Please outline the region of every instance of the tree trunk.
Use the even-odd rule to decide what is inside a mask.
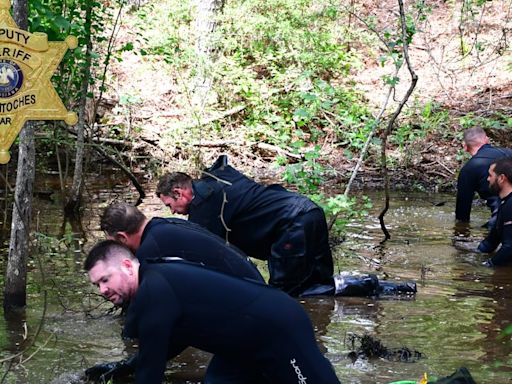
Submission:
[[[27,122],[20,134],[18,163],[12,219],[9,252],[6,273],[4,293],[4,309],[20,308],[26,306],[26,288],[27,272],[26,267],[29,251],[29,243],[33,187],[35,171],[35,159],[34,128],[32,122]]]
[[[86,11],[85,29],[86,41],[86,56],[82,79],[79,112],[79,121],[76,128],[77,134],[75,164],[73,180],[69,198],[65,206],[65,211],[66,215],[74,214],[78,213],[80,207],[83,177],[84,149],[84,130],[86,115],[86,105],[89,83],[91,67],[92,42],[91,31],[92,6],[90,3]]]
[[[27,270],[26,265],[29,252],[29,242],[31,215],[33,187],[35,171],[35,157],[34,128],[33,123],[27,122],[21,132],[19,139],[19,150],[17,171],[9,250],[4,291],[4,310],[26,306],[26,290]],[[27,30],[28,20],[28,5],[27,0],[13,0],[13,11],[14,19],[20,29]]]
[[[192,99],[192,103],[200,112],[208,102],[209,97],[212,85],[212,80],[210,72],[214,58],[215,43],[213,38],[213,34],[217,26],[217,17],[222,11],[226,0],[194,0],[195,10],[196,15],[194,24],[196,36],[195,50],[198,58],[198,72],[196,77],[193,82],[194,86]]]
[[[201,54],[205,54],[210,57],[214,49],[214,43],[213,45],[212,35],[216,28],[217,24],[217,18],[224,8],[225,0],[195,0],[196,8],[195,28],[196,32],[196,53]]]

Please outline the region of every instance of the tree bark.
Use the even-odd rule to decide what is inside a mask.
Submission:
[[[195,27],[197,35],[196,36],[196,52],[199,54],[205,54],[209,56],[212,54],[214,47],[212,39],[212,34],[215,30],[217,25],[217,15],[222,12],[226,0],[195,0],[196,10]]]
[[[34,128],[32,122],[27,122],[21,132],[19,142],[20,140],[17,172],[11,230],[8,260],[7,264],[4,293],[4,310],[23,307],[26,305],[26,289],[27,271],[26,267],[29,251],[29,243],[33,187],[35,171],[35,159]]]
[[[85,64],[83,70],[79,108],[79,121],[76,127],[77,133],[75,164],[72,187],[70,193],[69,198],[64,208],[66,215],[77,214],[81,204],[81,200],[83,176],[84,150],[84,131],[86,116],[86,104],[91,72],[92,38],[91,34],[92,4],[88,4],[85,21],[86,49]]]
[[[212,85],[212,79],[210,73],[210,69],[214,60],[215,43],[213,39],[213,34],[217,26],[217,17],[222,11],[226,0],[194,0],[195,10],[195,25],[196,36],[195,49],[199,63],[197,75],[193,82],[194,86],[192,97],[192,103],[200,112],[207,103]]]
[[[19,139],[19,149],[17,173],[9,250],[4,291],[4,310],[24,307],[26,303],[27,260],[29,252],[29,242],[33,189],[35,170],[35,157],[34,128],[33,123],[27,122],[21,132]],[[21,29],[27,30],[28,22],[28,0],[14,0],[13,5],[14,20]]]

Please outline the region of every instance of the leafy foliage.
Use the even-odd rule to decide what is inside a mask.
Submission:
[[[106,32],[110,24],[112,10],[107,2],[88,0],[34,0],[29,2],[29,30],[33,33],[38,32],[47,34],[50,41],[63,41],[68,36],[72,35],[78,38],[78,47],[72,50],[68,50],[52,79],[55,87],[66,108],[78,112],[80,100],[82,96],[82,80],[88,70],[92,73],[88,78],[90,87],[86,97],[92,99],[94,85],[97,90],[103,90],[102,84],[103,78],[102,66],[111,58],[103,52],[106,41]],[[75,137],[70,135],[68,131],[62,129],[63,122],[49,122],[42,125],[41,129],[48,133],[37,141],[38,148],[37,152],[41,161],[36,162],[39,167],[46,165],[46,161],[56,161],[60,171],[64,173],[61,182],[67,175],[65,170],[69,169],[69,159],[75,156],[68,152],[75,148]],[[87,45],[90,40],[92,45],[89,62],[87,58]],[[61,157],[65,153],[66,164],[62,164]],[[90,10],[91,17],[86,17],[86,10]],[[86,125],[90,120],[85,116]],[[66,188],[64,182],[60,188]]]
[[[289,1],[274,0],[263,3],[257,1],[231,2],[222,19],[221,28],[217,33],[228,37],[220,48],[217,71],[213,74],[217,80],[217,91],[221,102],[237,101],[251,106],[242,123],[246,129],[248,139],[266,141],[273,144],[285,147],[299,140],[314,144],[330,130],[346,131],[346,124],[358,126],[367,116],[362,95],[342,84],[343,78],[358,61],[357,57],[346,49],[346,30],[339,21],[342,16],[340,9],[328,1],[315,2],[300,0]]]
[[[331,161],[328,148],[341,149],[348,159],[360,154],[374,121],[368,101],[350,78],[366,60],[375,58],[384,66],[389,63],[394,68],[403,65],[402,36],[397,26],[398,19],[381,20],[358,3],[339,2],[332,0],[233,0],[225,3],[222,14],[218,15],[218,27],[211,37],[214,44],[214,64],[206,69],[213,82],[212,111],[227,111],[241,105],[241,112],[199,127],[171,125],[165,134],[172,146],[168,152],[180,151],[185,159],[195,151],[194,143],[202,139],[236,140],[268,143],[301,156],[303,161],[291,164],[284,158],[276,158],[277,163],[285,167],[284,181],[311,196],[319,193],[318,187],[336,175],[327,165]],[[126,51],[156,62],[175,81],[182,98],[190,98],[192,78],[203,64],[195,49],[194,1],[167,0],[160,2],[149,2],[129,13],[124,14],[134,32],[117,47],[116,59],[122,61]],[[68,53],[62,65],[63,71],[53,78],[68,108],[78,101],[81,69],[84,59],[84,9],[94,7],[93,29],[96,49],[93,67],[99,69],[109,57],[106,53],[106,32],[111,29],[112,15],[116,7],[126,3],[83,0],[35,0],[30,2],[30,31],[44,31],[53,39],[62,39],[69,34],[77,35],[81,42],[78,49]],[[447,111],[433,101],[410,104],[390,138],[390,144],[406,156],[396,156],[390,163],[390,167],[400,167],[419,143],[434,135],[450,140],[457,139],[457,128],[477,124],[494,129],[510,127],[510,119],[504,116],[482,119],[468,115],[456,127]],[[435,6],[421,0],[408,4],[405,39],[410,43]],[[120,94],[120,102],[114,111],[128,116],[119,124],[131,124],[132,113],[144,102],[137,93]],[[483,2],[464,1],[461,22],[465,25],[478,18]],[[399,75],[389,72],[382,77],[383,86],[401,85]],[[131,132],[120,126],[103,132],[109,134]],[[72,142],[64,135],[59,133],[51,143]],[[380,141],[376,136],[370,147],[370,157]],[[96,84],[104,80],[100,71],[91,80]],[[186,102],[179,98],[177,108],[187,109]],[[360,46],[364,46],[367,57],[360,57]],[[50,146],[47,152],[51,155],[55,149]]]
[[[428,134],[439,134],[448,140],[453,138],[454,132],[450,127],[450,118],[447,111],[441,108],[432,101],[423,105],[417,103],[407,110],[403,119],[405,121],[397,127],[390,141],[403,149],[408,146],[418,141],[423,140]]]
[[[343,194],[327,194],[319,188],[325,183],[329,171],[319,162],[320,156],[320,149],[317,145],[315,148],[305,153],[305,161],[287,165],[283,174],[283,180],[289,184],[295,185],[300,193],[307,195],[316,203],[323,208],[328,220],[334,220],[332,231],[334,235],[339,236],[343,235],[347,224],[352,220],[362,217],[372,205],[370,200],[364,196],[359,200],[354,197],[349,197]],[[286,163],[286,159],[279,156],[278,161]]]
[[[106,39],[104,34],[111,10],[102,2],[90,0],[67,0],[63,1],[49,0],[34,0],[29,2],[30,9],[29,18],[29,26],[30,32],[43,32],[47,34],[49,40],[63,41],[69,34],[78,37],[78,48],[68,51],[61,63],[60,69],[53,78],[57,90],[67,107],[75,105],[80,96],[80,89],[86,49],[85,45],[87,29],[84,14],[88,6],[93,8],[93,20],[89,30],[93,31],[94,45],[99,47]],[[100,62],[100,54],[94,54],[92,67],[98,67]],[[97,73],[96,77],[92,77],[92,83],[102,79]]]
[[[225,110],[241,105],[246,107],[223,127],[216,122],[197,130],[171,129],[167,134],[171,142],[185,148],[191,137],[216,139],[233,136],[252,142],[265,142],[302,156],[305,161],[289,164],[285,157],[276,157],[276,163],[286,166],[284,181],[297,187],[300,192],[311,196],[327,208],[329,215],[340,209],[349,209],[350,203],[339,198],[329,201],[317,189],[330,174],[323,165],[329,155],[321,150],[322,143],[328,138],[346,149],[348,154],[359,151],[363,146],[371,126],[371,114],[361,93],[345,80],[352,69],[359,64],[359,59],[348,47],[350,36],[345,22],[347,14],[338,3],[328,0],[270,0],[265,2],[250,0],[226,2],[223,12],[218,21],[219,28],[213,34],[215,65],[206,69],[212,80],[218,109]],[[171,72],[180,74],[178,78],[187,94],[190,79],[203,64],[195,52],[193,9],[190,2],[171,0],[160,6],[158,12],[150,8],[138,11],[139,20],[138,25],[143,32],[137,45],[122,48],[139,53],[142,46],[146,54],[160,58],[170,66]],[[150,32],[158,29],[161,33]]]

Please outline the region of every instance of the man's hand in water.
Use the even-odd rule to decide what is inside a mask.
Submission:
[[[482,264],[483,266],[491,268],[495,266],[494,265],[491,259],[488,259],[482,262]]]
[[[135,371],[136,355],[131,357],[117,362],[111,362],[98,364],[85,370],[85,374],[88,380],[102,383],[106,382],[112,378],[118,378],[126,376],[134,372]]]
[[[480,253],[482,252],[478,249],[479,243],[479,242],[474,239],[465,237],[454,236],[453,238],[452,236],[452,245],[457,249],[463,251],[476,253]]]

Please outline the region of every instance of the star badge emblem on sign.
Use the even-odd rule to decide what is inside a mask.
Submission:
[[[10,14],[11,0],[0,0],[0,164],[6,164],[10,159],[9,149],[27,120],[64,120],[69,126],[78,123],[78,117],[76,113],[67,110],[51,82],[52,76],[67,50],[76,48],[78,44],[77,37],[69,36],[63,41],[48,41],[46,33],[32,33],[19,29]]]

